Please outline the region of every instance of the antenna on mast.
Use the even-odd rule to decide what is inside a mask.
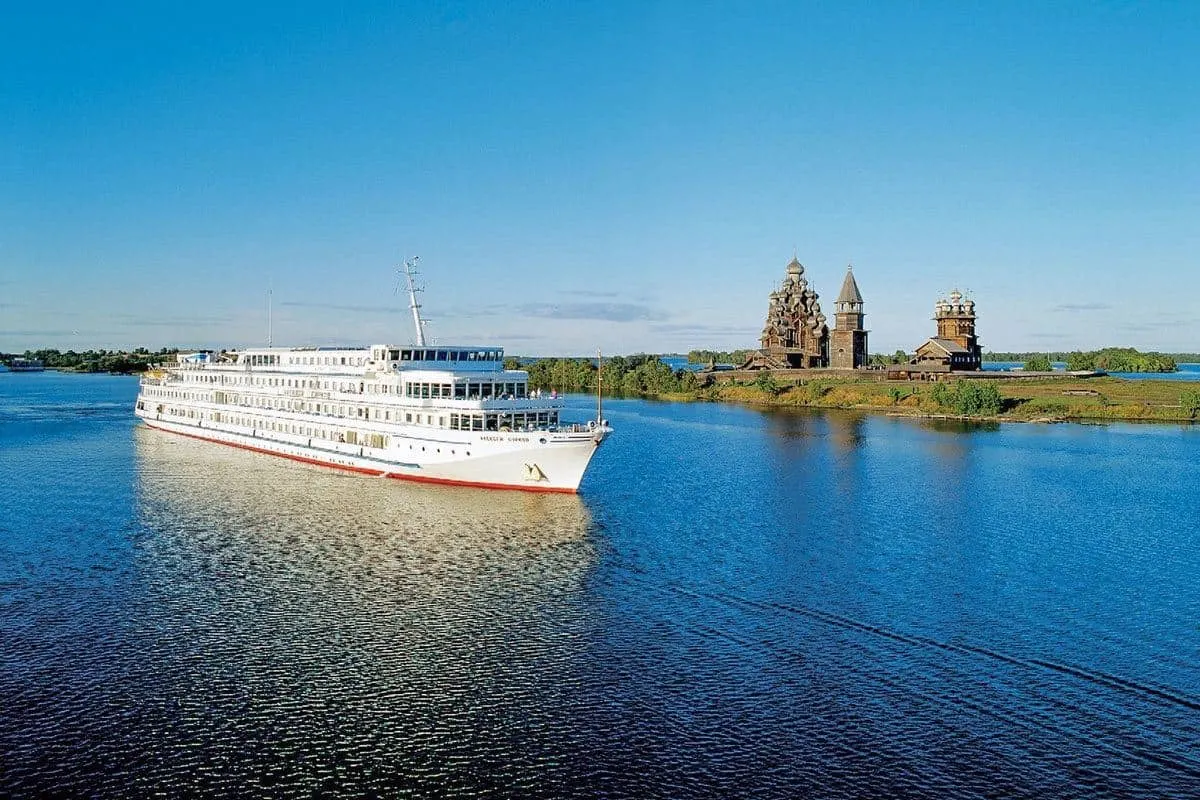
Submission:
[[[273,348],[273,327],[272,320],[273,298],[273,282],[269,283],[268,296],[268,348]]]
[[[405,278],[410,301],[410,306],[416,331],[416,344],[421,347],[425,346],[424,328],[426,321],[421,317],[420,310],[421,306],[417,301],[416,292],[421,291],[415,284],[414,278],[418,273],[416,267],[419,257],[415,256],[405,261],[398,269]]]

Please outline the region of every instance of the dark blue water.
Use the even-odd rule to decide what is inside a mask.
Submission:
[[[578,498],[426,487],[338,473],[137,428],[128,412],[137,387],[133,379],[45,374],[0,377],[0,796],[180,796],[194,794],[695,797],[1195,797],[1200,783],[1200,470],[1200,430],[1181,426],[964,426],[834,414],[771,413],[732,406],[613,401],[604,410],[618,431],[600,452]]]

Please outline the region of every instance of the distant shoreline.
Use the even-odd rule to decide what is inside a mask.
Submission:
[[[995,414],[957,414],[936,403],[932,396],[934,384],[918,381],[882,381],[857,378],[812,380],[771,392],[753,384],[725,384],[684,392],[647,395],[668,401],[738,403],[765,408],[801,408],[844,410],[883,415],[928,419],[1037,423],[1127,421],[1194,423],[1200,415],[1200,382],[1101,377],[1078,380],[1065,377],[995,382],[1002,400],[1002,410]],[[961,377],[970,382],[970,374]]]

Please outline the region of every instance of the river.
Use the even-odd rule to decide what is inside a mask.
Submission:
[[[833,412],[764,411],[729,405],[609,400],[604,411],[617,431],[599,452],[577,498],[433,487],[344,474],[146,430],[131,418],[135,379],[43,373],[0,377],[0,796],[258,794],[275,796],[768,797],[1193,797],[1200,782],[1200,469],[1200,428],[1176,425],[964,425]],[[583,419],[592,399],[571,398]]]

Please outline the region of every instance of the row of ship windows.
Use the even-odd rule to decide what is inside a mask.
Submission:
[[[469,399],[473,400],[493,398],[524,398],[527,394],[527,384],[523,382],[509,383],[480,383],[471,382],[454,384],[404,383],[404,396],[411,398],[438,398]]]
[[[503,356],[503,350],[460,351],[456,350],[403,350],[387,350],[389,360],[450,362],[475,361],[499,361]],[[286,359],[287,365],[306,366],[365,366],[367,357],[338,355],[313,355],[295,356],[289,355]],[[254,366],[279,366],[284,363],[283,357],[277,354],[244,354],[241,362]]]
[[[338,355],[340,356],[305,356],[301,357],[291,356],[287,358],[286,363],[292,365],[354,366],[364,366],[367,359],[362,357]],[[241,363],[253,366],[280,366],[284,363],[282,356],[275,354],[244,354]]]
[[[488,350],[472,351],[450,350],[446,351],[440,350],[402,349],[398,350],[394,349],[386,351],[389,360],[414,361],[439,361],[446,362],[475,361],[500,361],[503,357],[503,350]],[[378,350],[377,356],[382,356],[384,351]]]
[[[231,375],[210,375],[191,373],[185,373],[183,378],[185,382],[226,385],[286,388],[304,388],[363,393],[364,389],[364,382],[301,379],[266,377],[250,377]]]
[[[413,398],[483,399],[496,397],[523,398],[528,394],[527,382],[469,382],[453,384],[414,382],[403,384],[403,396]],[[185,374],[185,381],[211,384],[255,386],[285,388],[303,388],[378,394],[393,394],[398,387],[387,384],[370,384],[341,381],[321,381],[313,379],[293,379],[287,378],[224,376],[193,374]]]
[[[256,397],[245,405],[278,410],[381,421],[445,427],[455,430],[499,430],[505,428],[520,430],[559,425],[558,411],[526,412],[497,412],[439,415],[374,407],[305,402],[296,400]],[[189,392],[166,390],[146,391],[146,396],[209,402],[208,397],[193,397]],[[239,405],[237,397],[218,393],[215,402]]]
[[[158,412],[171,417],[193,419],[249,428],[253,431],[276,432],[383,449],[390,445],[391,437],[384,434],[366,433],[356,431],[299,425],[263,419],[251,416],[233,415],[221,412],[207,412],[171,407],[167,407]]]

